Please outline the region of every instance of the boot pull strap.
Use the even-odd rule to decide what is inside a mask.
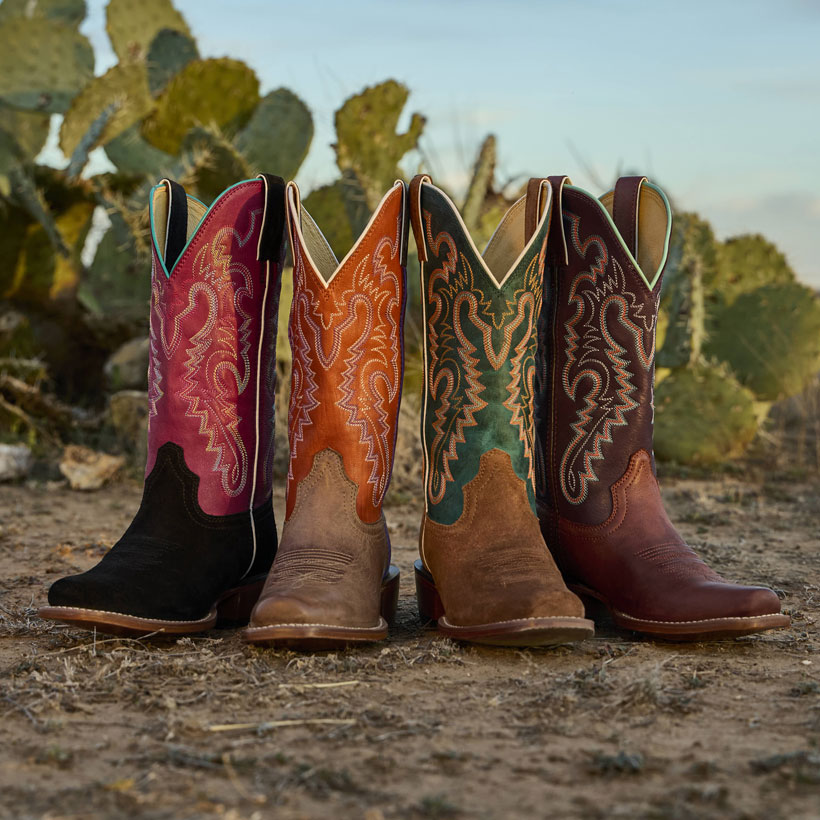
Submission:
[[[639,176],[629,176],[619,178],[615,185],[613,201],[613,220],[627,247],[633,257],[637,258],[639,199],[643,183],[647,181],[647,177]]]
[[[186,193],[182,185],[165,177],[160,183],[166,187],[168,199],[168,211],[166,229],[165,246],[163,250],[163,254],[166,270],[171,271],[185,248],[187,240],[188,206]]]
[[[566,184],[572,184],[569,176],[551,176],[547,178],[552,188],[553,194],[552,198],[553,212],[548,238],[548,252],[550,263],[563,266],[568,266],[568,248],[565,235],[563,216],[563,189]]]
[[[262,181],[264,192],[264,205],[262,221],[257,250],[257,260],[281,264],[284,258],[285,246],[285,182],[281,177],[265,174],[259,174],[257,178]]]
[[[410,219],[417,248],[418,257],[420,262],[427,262],[427,256],[421,210],[421,187],[423,183],[433,184],[431,178],[428,174],[418,174],[412,180],[409,187],[410,213]]]
[[[408,237],[409,219],[409,195],[408,186],[401,180],[397,180],[397,183],[401,182],[402,188],[401,230],[400,239],[400,264],[404,269],[407,265],[407,256],[409,236]]]
[[[546,207],[548,206],[548,200],[545,195],[550,186],[549,180],[545,178],[531,178],[528,182],[526,196],[525,211],[524,244],[528,244],[534,233]]]

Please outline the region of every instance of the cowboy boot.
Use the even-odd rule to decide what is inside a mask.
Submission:
[[[284,183],[279,178],[264,176],[229,187],[208,209],[168,179],[152,190],[150,204],[153,250],[150,337],[148,453],[142,503],[129,529],[95,567],[81,574],[60,579],[52,585],[41,617],[117,634],[192,633],[212,628],[218,621],[246,623],[276,551],[276,530],[271,503],[275,348],[284,234]]]
[[[566,588],[541,535],[535,513],[532,416],[537,322],[541,307],[544,255],[551,213],[551,192],[546,180],[531,180],[527,193],[510,208],[481,256],[452,201],[425,176],[416,176],[411,185],[411,218],[419,254],[425,335],[422,434],[424,461],[425,510],[420,531],[420,559],[414,567],[421,618],[437,621],[440,633],[456,639],[499,645],[548,645],[583,639],[593,634],[592,621],[585,620],[582,602]]]
[[[551,177],[556,211],[549,239],[544,308],[540,336],[536,420],[538,464],[538,508],[543,533],[570,588],[607,605],[617,626],[668,639],[705,639],[742,635],[790,624],[772,590],[730,584],[709,568],[682,540],[664,510],[655,473],[652,447],[655,334],[662,273],[666,262],[671,223],[670,207],[662,191],[642,177],[624,177],[600,201],[569,183],[568,177]]]
[[[392,469],[402,384],[406,251],[405,185],[399,180],[384,197],[359,240],[340,265],[310,214],[301,207],[298,187],[292,182],[287,186],[286,207],[293,257],[293,298],[289,326],[292,361],[289,431],[290,452],[285,520],[279,552],[244,636],[250,643],[315,648],[384,639],[395,615],[399,588],[399,570],[390,564],[390,543],[382,506]]]

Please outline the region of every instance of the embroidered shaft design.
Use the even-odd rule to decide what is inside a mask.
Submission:
[[[425,486],[427,515],[436,523],[453,524],[463,512],[463,486],[477,475],[481,455],[494,447],[509,453],[516,474],[527,483],[529,499],[534,508],[534,482],[533,415],[537,320],[541,310],[544,257],[548,224],[543,224],[527,250],[499,288],[476,253],[450,203],[434,187],[424,185],[421,194],[421,215],[428,260],[421,269],[425,328],[425,376],[422,433],[425,456]]]
[[[403,373],[403,325],[406,288],[401,246],[404,239],[403,189],[399,185],[387,196],[363,239],[326,284],[315,267],[289,207],[294,264],[293,297],[289,326],[292,355],[292,371],[289,422],[290,460],[287,495],[287,517],[293,512],[299,484],[310,472],[315,454],[328,447],[341,454],[347,476],[358,485],[356,512],[361,520],[370,524],[380,519],[381,508],[392,468]]]
[[[546,279],[553,284],[542,315],[537,416],[538,494],[573,520],[581,506],[590,503],[592,521],[602,520],[611,510],[610,488],[625,472],[629,457],[640,448],[651,452],[655,339],[660,282],[651,290],[639,275],[595,203],[570,189],[564,193],[563,224],[569,264],[549,268]]]
[[[169,276],[165,273],[157,249],[153,248],[149,370],[149,419],[147,477],[152,471],[160,445],[170,441],[182,446],[188,467],[199,476],[198,502],[206,513],[224,515],[247,510],[252,503],[259,504],[271,495],[272,476],[270,470],[274,430],[275,351],[281,266],[256,260],[264,206],[262,182],[250,181],[234,187],[209,211]]]

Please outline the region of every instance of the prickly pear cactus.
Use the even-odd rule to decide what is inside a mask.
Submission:
[[[820,370],[820,300],[810,289],[795,282],[768,285],[739,295],[732,304],[716,309],[710,318],[708,339],[705,349],[707,354],[727,363],[742,384],[750,389],[759,399],[772,401],[800,393]]]
[[[78,292],[78,298],[89,310],[99,314],[116,314],[137,319],[144,317],[148,304],[150,288],[150,278],[146,275],[147,261],[136,254],[133,243],[128,237],[124,243],[118,239],[118,231],[110,227],[101,238],[93,260],[81,282]]]
[[[26,161],[31,161],[39,154],[43,147],[47,138],[49,130],[50,116],[44,113],[17,110],[5,105],[0,104],[0,132],[6,134],[14,141],[16,156]]]
[[[259,83],[254,71],[240,61],[224,58],[199,60],[188,63],[168,84],[165,90],[156,101],[156,108],[142,124],[142,136],[155,147],[172,155],[177,154],[187,133],[193,128],[199,126],[210,127],[215,126],[230,136],[245,125],[259,102]]]
[[[400,134],[395,131],[409,94],[408,88],[394,80],[388,80],[380,84],[369,87],[362,92],[349,98],[335,114],[337,141],[335,147],[338,165],[341,171],[349,170],[355,173],[364,188],[369,208],[374,209],[394,181],[402,175],[397,165],[407,152],[416,148],[425,123],[424,117],[417,113],[413,114],[407,131]]]
[[[0,6],[0,23],[7,19],[14,17],[23,17],[39,19],[43,18],[53,20],[62,24],[76,28],[82,22],[86,15],[86,5],[85,0],[4,0]]]
[[[663,332],[659,334],[657,362],[658,366],[675,368],[699,360],[704,341],[707,300],[705,281],[714,279],[717,266],[718,244],[709,223],[690,213],[681,213],[674,216],[668,261],[665,269],[659,319]]]
[[[769,284],[784,284],[796,281],[796,276],[782,252],[773,244],[759,234],[733,237],[719,244],[716,269],[714,279],[705,283],[707,287],[720,297],[719,302],[730,304],[741,294]]]
[[[655,414],[654,447],[657,457],[661,460],[690,465],[713,465],[741,455],[755,436],[758,428],[758,421],[753,394],[737,382],[724,366],[698,363],[676,369],[660,382],[655,389]]]
[[[164,29],[171,29],[190,36],[190,31],[184,19],[169,0],[110,0],[106,9],[106,29],[114,50],[121,61],[140,59],[145,57],[151,44],[158,33]]]
[[[147,54],[146,63],[148,78],[148,85],[152,96],[156,97],[164,90],[170,80],[188,63],[199,58],[197,46],[193,39],[180,31],[172,29],[164,29],[159,31],[151,43]]]
[[[0,24],[0,100],[14,107],[52,113],[63,113],[77,92],[84,87],[93,75],[94,55],[89,41],[74,29],[49,19],[11,17]]]
[[[314,133],[313,119],[306,105],[292,92],[284,88],[279,88],[263,97],[246,126],[237,136],[236,145],[245,158],[250,168],[256,173],[267,171],[281,176],[287,180],[293,179],[307,155]]]
[[[192,192],[205,202],[211,202],[227,188],[239,181],[252,176],[244,159],[231,142],[214,129],[195,128],[188,134],[183,142],[183,150],[191,154],[196,171],[196,179]]]
[[[19,256],[16,261],[13,280],[5,295],[11,301],[23,304],[31,303],[39,305],[72,296],[80,281],[79,255],[90,227],[94,206],[94,202],[76,202],[54,217],[63,239],[69,247],[69,254],[65,256],[56,250],[49,241],[44,229],[39,223],[32,223],[27,227]]]
[[[0,257],[4,261],[0,268],[0,301],[11,299],[15,289],[15,273],[18,260],[22,252],[27,231],[34,221],[31,215],[21,207],[8,204],[0,210]]]
[[[362,231],[369,219],[369,209],[364,191],[354,174],[348,172],[340,179],[329,185],[323,186],[315,190],[303,201],[303,205],[313,218],[328,241],[337,259],[342,260]]]
[[[145,117],[153,109],[153,101],[150,95],[144,66],[138,63],[119,63],[100,76],[93,79],[74,99],[65,114],[60,131],[60,146],[65,156],[71,156],[96,119],[110,105],[114,105],[113,113],[106,121],[102,132],[91,147],[108,142]]]
[[[143,139],[138,125],[134,125],[112,140],[106,143],[104,147],[105,153],[120,173],[159,178],[165,175],[175,160],[171,155],[159,150]]]
[[[0,197],[11,198],[16,178],[24,172],[22,165],[31,162],[43,147],[48,134],[50,115],[13,109],[0,103]]]
[[[478,229],[480,218],[488,192],[492,191],[494,179],[496,159],[496,138],[492,135],[488,135],[482,144],[474,166],[472,176],[462,209],[462,215],[466,226],[471,233]]]

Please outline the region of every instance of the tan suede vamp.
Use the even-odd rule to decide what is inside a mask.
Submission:
[[[384,517],[372,524],[362,522],[356,512],[357,486],[345,473],[341,456],[334,450],[326,449],[316,454],[311,471],[298,485],[296,502],[292,513],[286,522],[276,559],[251,620],[251,627],[291,624],[319,624],[352,627],[374,627],[380,623],[380,603],[381,583],[389,561],[389,542]]]
[[[497,448],[482,454],[477,475],[464,486],[464,511],[456,523],[449,525],[438,524],[425,517],[422,523],[420,550],[424,564],[434,579],[450,625],[467,626],[519,619],[551,617],[584,617],[584,609],[580,600],[567,589],[540,532],[538,521],[529,503],[525,483],[514,472],[509,455]]]

